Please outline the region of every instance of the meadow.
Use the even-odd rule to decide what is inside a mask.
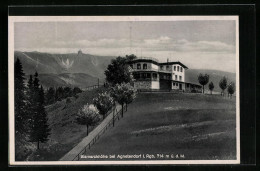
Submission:
[[[168,155],[182,155],[181,159],[188,160],[228,160],[236,159],[236,113],[235,98],[231,99],[217,95],[191,94],[185,93],[181,94],[167,93],[139,93],[135,101],[130,104],[127,111],[122,119],[116,123],[115,127],[111,127],[96,143],[90,150],[87,150],[86,155],[126,155],[145,154],[155,155],[155,159],[166,159],[164,158],[156,158],[157,154]],[[96,159],[81,159],[84,160],[98,160]],[[105,159],[108,160],[115,160],[113,159]]]

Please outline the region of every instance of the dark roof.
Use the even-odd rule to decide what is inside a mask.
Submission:
[[[178,61],[176,62],[171,62],[159,63],[159,65],[171,65],[178,64],[182,66],[182,67],[187,69],[189,68],[180,62]]]
[[[152,63],[158,65],[171,65],[178,64],[184,68],[187,69],[189,68],[180,62],[179,61],[175,62],[171,62],[159,63],[151,59],[138,59],[138,58],[134,60],[129,62],[129,64],[132,64],[138,62],[147,62]]]

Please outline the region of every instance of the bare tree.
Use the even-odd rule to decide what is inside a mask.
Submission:
[[[204,86],[208,83],[209,79],[209,75],[207,74],[204,75],[200,73],[198,77],[199,84],[200,83],[203,87],[203,95],[204,93]]]

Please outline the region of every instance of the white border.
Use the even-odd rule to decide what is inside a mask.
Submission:
[[[8,21],[8,80],[9,110],[9,164],[12,165],[150,165],[189,164],[240,164],[240,106],[239,69],[239,27],[238,16],[9,16]],[[14,126],[14,23],[17,22],[72,22],[85,21],[92,22],[105,21],[109,22],[114,21],[191,21],[194,20],[232,20],[236,21],[236,88],[236,132],[237,160],[148,160],[140,161],[142,160],[134,161],[25,161],[19,162],[15,161],[15,146],[14,139],[15,141]]]

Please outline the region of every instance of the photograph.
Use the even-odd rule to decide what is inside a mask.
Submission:
[[[220,16],[8,16],[8,90],[9,102],[8,106],[9,134],[9,165],[112,165],[195,164],[240,164],[240,121],[239,72],[239,17],[234,15],[225,16]]]

